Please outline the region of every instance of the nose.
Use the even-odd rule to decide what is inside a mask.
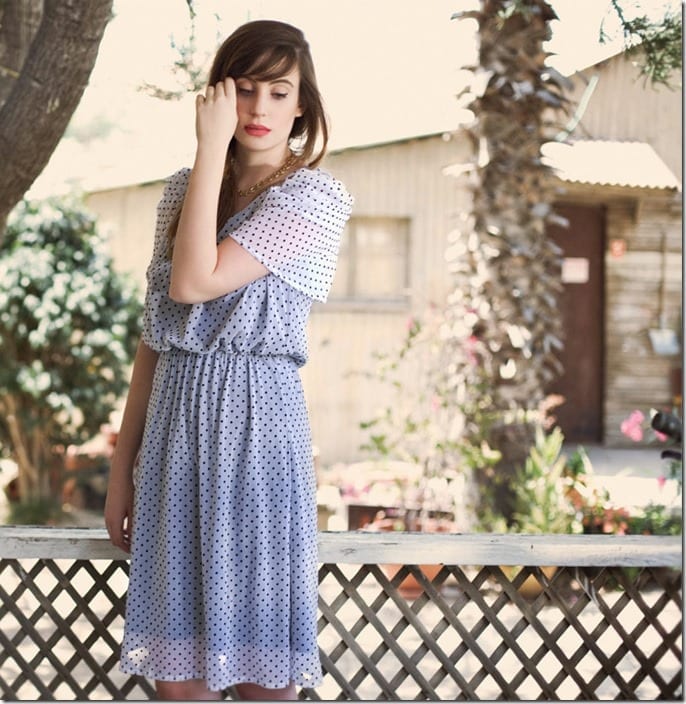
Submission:
[[[256,117],[261,117],[266,115],[267,105],[267,96],[261,91],[257,91],[255,95],[253,103],[251,113]]]

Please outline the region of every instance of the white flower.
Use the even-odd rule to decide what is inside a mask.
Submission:
[[[85,340],[88,344],[95,346],[106,346],[110,342],[111,336],[109,332],[102,329],[98,329],[90,332],[86,335]]]
[[[51,386],[51,376],[44,368],[41,362],[37,360],[29,367],[25,367],[20,370],[17,376],[20,386],[28,393],[34,396],[39,396]]]

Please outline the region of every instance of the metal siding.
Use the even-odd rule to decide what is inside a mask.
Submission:
[[[314,443],[321,451],[321,465],[361,458],[359,445],[363,438],[358,423],[369,418],[389,397],[375,383],[353,373],[371,369],[374,352],[394,349],[402,338],[409,315],[420,313],[428,302],[442,303],[450,282],[444,256],[448,233],[456,227],[458,216],[469,209],[470,195],[463,181],[442,174],[443,167],[468,159],[467,140],[454,136],[448,142],[437,136],[330,154],[323,166],[342,180],[355,197],[354,215],[408,217],[410,221],[410,275],[411,297],[406,306],[315,306],[310,323],[310,360],[301,373],[311,415]],[[654,356],[646,336],[657,312],[656,286],[659,275],[656,258],[662,227],[667,229],[669,258],[666,306],[671,324],[681,311],[681,235],[679,203],[665,193],[613,188],[568,188],[570,202],[580,199],[608,204],[607,239],[626,239],[628,256],[619,260],[606,253],[606,337],[605,440],[611,444],[624,442],[617,421],[635,408],[669,402],[667,378],[678,360]],[[152,246],[156,203],[162,191],[162,183],[91,193],[87,202],[109,228],[117,268],[132,271],[141,284]],[[628,130],[630,122],[617,108],[601,110],[600,103],[611,107],[614,93],[603,79],[594,100],[598,104],[585,116],[585,124],[595,128],[594,138],[622,138],[619,128]],[[672,148],[667,155],[644,134],[630,134],[631,138],[651,141],[665,160],[682,150]],[[648,106],[664,99],[647,93],[642,121],[650,123]],[[628,68],[621,65],[614,69],[617,82],[630,83]],[[673,144],[680,132],[665,136],[664,143]],[[675,112],[672,103],[667,101],[664,112]],[[640,290],[629,282],[639,276]],[[601,67],[604,76],[612,77],[609,69]],[[632,386],[631,379],[642,379]]]
[[[366,436],[359,428],[359,423],[372,417],[378,408],[390,400],[389,390],[355,373],[367,371],[373,366],[373,352],[394,350],[400,345],[410,314],[421,311],[428,302],[442,303],[450,284],[444,255],[448,234],[455,226],[455,215],[468,207],[469,198],[455,178],[443,175],[442,167],[468,157],[465,141],[455,136],[448,140],[435,136],[330,154],[322,166],[343,181],[355,198],[353,216],[404,217],[409,218],[409,279],[411,295],[407,306],[390,310],[372,306],[367,310],[346,309],[344,304],[316,307],[310,322],[311,359],[302,371],[303,383],[311,414],[313,441],[320,451],[322,465],[362,458],[359,446]]]
[[[437,136],[331,154],[327,157],[324,166],[344,182],[355,198],[353,216],[406,217],[410,219],[410,284],[412,291],[412,308],[422,307],[427,301],[441,301],[447,291],[449,279],[446,267],[438,267],[436,262],[443,263],[448,234],[455,226],[455,215],[468,208],[469,198],[456,179],[442,174],[442,167],[468,157],[467,147],[463,139],[453,136],[449,141]]]
[[[665,87],[652,87],[640,76],[638,70],[626,55],[621,54],[581,72],[587,79],[594,75],[599,76],[599,81],[573,137],[579,139],[609,139],[642,141],[650,143],[676,176],[680,179],[682,167],[682,144],[681,133],[682,93],[680,89],[671,90]],[[578,102],[585,88],[585,83],[581,75],[571,76],[575,89],[568,95],[574,105]],[[680,82],[680,75],[673,79]]]

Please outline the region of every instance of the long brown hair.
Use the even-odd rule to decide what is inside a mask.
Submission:
[[[290,146],[299,156],[298,163],[313,167],[321,161],[325,154],[328,141],[328,127],[322,99],[317,84],[314,66],[308,44],[301,30],[289,24],[273,20],[256,20],[240,26],[225,40],[218,50],[209,74],[208,85],[215,85],[227,77],[235,78],[246,77],[256,81],[272,81],[288,73],[297,67],[300,75],[299,99],[302,115],[295,118],[289,137]],[[231,139],[227,153],[217,212],[217,227],[219,231],[232,213],[235,206],[235,184],[231,164],[235,149],[235,138]],[[169,252],[178,226],[181,207],[168,227]]]

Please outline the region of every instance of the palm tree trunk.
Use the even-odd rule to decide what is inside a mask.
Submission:
[[[477,118],[468,133],[474,146],[474,167],[469,173],[473,198],[469,230],[462,233],[467,245],[457,250],[454,300],[460,301],[461,314],[478,317],[470,332],[488,353],[488,362],[480,367],[481,380],[489,390],[491,427],[478,430],[503,456],[490,477],[482,476],[484,500],[509,520],[513,506],[511,485],[516,467],[523,462],[533,441],[535,414],[545,396],[545,390],[562,369],[555,353],[562,347],[562,327],[556,300],[561,289],[561,254],[546,235],[546,224],[556,219],[552,207],[555,193],[549,168],[541,161],[541,148],[558,130],[556,115],[566,104],[563,92],[565,80],[545,64],[543,42],[550,37],[550,21],[557,17],[546,0],[482,0],[480,10],[461,14],[478,22],[479,64],[475,71],[475,85],[486,86],[480,94],[471,94],[468,106]]]

